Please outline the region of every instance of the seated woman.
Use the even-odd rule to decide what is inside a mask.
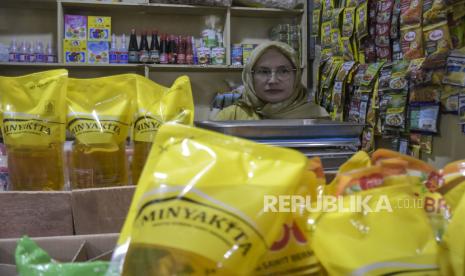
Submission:
[[[287,44],[279,42],[268,42],[258,46],[251,54],[250,58],[242,73],[242,78],[245,88],[242,98],[235,104],[220,111],[215,118],[217,120],[248,120],[271,119],[294,119],[325,118],[329,117],[328,113],[320,106],[307,101],[307,94],[305,89],[301,83],[301,73],[300,64],[297,53]]]

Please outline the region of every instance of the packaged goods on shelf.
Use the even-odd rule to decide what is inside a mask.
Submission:
[[[299,1],[295,0],[234,0],[232,1],[234,5],[244,6],[255,7],[275,8],[284,9],[292,9],[296,7]]]
[[[150,0],[151,3],[175,4],[193,5],[210,6],[224,6],[228,7],[232,5],[232,0]]]
[[[88,41],[105,41],[110,42],[111,40],[111,17],[101,16],[88,16],[87,21],[88,27],[87,31],[88,35]]]
[[[64,54],[63,52],[64,59],[66,63],[80,63],[82,64],[87,63],[88,60],[87,41],[83,40],[69,40],[65,39],[64,41],[63,39],[63,48]]]
[[[87,40],[87,16],[77,15],[70,15],[66,14],[65,16],[64,14],[64,39],[77,40]]]
[[[88,63],[91,64],[108,64],[109,62],[109,43],[105,41],[88,41],[87,44],[87,55]]]

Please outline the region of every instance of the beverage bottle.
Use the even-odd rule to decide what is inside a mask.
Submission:
[[[189,35],[187,38],[186,49],[186,63],[189,64],[194,64],[193,59],[193,52],[192,43],[192,39]]]
[[[160,64],[168,64],[168,47],[166,38],[166,34],[163,34],[161,37],[160,54]]]
[[[149,58],[151,63],[160,63],[160,57],[159,55],[160,47],[158,39],[158,33],[155,29],[152,33],[152,38],[150,48]]]
[[[17,61],[22,62],[26,62],[26,56],[28,51],[27,50],[26,42],[24,40],[21,44],[19,51],[19,60]]]
[[[176,40],[174,35],[172,35],[170,36],[169,45],[169,53],[168,51],[169,59],[169,63],[172,64],[176,64],[177,52],[177,45]]]
[[[114,33],[112,34],[112,38],[111,47],[109,53],[109,63],[113,64],[118,63],[118,52],[116,44],[116,37]]]
[[[43,45],[41,41],[37,40],[36,43],[35,52],[36,62],[40,63],[44,63],[45,61],[45,57],[44,52]]]
[[[9,62],[18,62],[19,58],[19,53],[17,45],[16,39],[13,39],[11,42],[9,50]]]
[[[8,191],[9,189],[9,181],[8,166],[6,149],[4,144],[0,144],[0,191]]]
[[[36,62],[36,58],[34,45],[32,41],[29,45],[28,49],[27,58],[27,62],[31,63],[35,63]]]
[[[186,38],[179,37],[179,43],[177,55],[177,64],[186,64]]]
[[[192,37],[191,41],[193,53],[193,64],[197,64],[199,63],[198,61],[198,57],[197,48],[195,43],[195,39],[196,38]]]
[[[118,59],[119,63],[126,64],[128,63],[128,50],[126,46],[126,39],[125,34],[123,34],[121,40],[121,46],[118,53]]]
[[[47,43],[45,59],[46,61],[46,63],[54,63],[55,61],[55,56],[53,50],[53,49],[50,42],[48,43]]]
[[[136,30],[132,28],[131,32],[128,50],[128,62],[131,63],[138,63],[139,61],[139,50],[137,42]]]
[[[148,63],[149,61],[149,47],[147,37],[147,31],[144,31],[141,36],[140,46],[139,51],[139,61],[142,63]]]

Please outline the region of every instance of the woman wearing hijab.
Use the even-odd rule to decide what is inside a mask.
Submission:
[[[329,116],[325,109],[317,105],[307,101],[307,94],[305,89],[301,83],[301,71],[297,54],[289,45],[279,42],[268,42],[258,46],[251,54],[250,58],[242,73],[242,78],[245,88],[242,98],[235,104],[224,109],[217,114],[215,120],[248,120],[271,119],[295,119],[324,118]]]

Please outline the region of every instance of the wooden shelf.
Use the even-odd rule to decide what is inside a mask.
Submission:
[[[269,8],[259,8],[239,7],[232,7],[230,8],[231,12],[231,16],[238,17],[293,17],[297,17],[303,15],[304,11],[302,9],[292,10],[277,9]]]
[[[87,0],[82,1],[64,0],[60,0],[61,3],[64,9],[73,8],[71,9],[77,8],[81,9],[84,8],[88,10],[120,10],[124,12],[134,12],[148,14],[166,14],[189,15],[200,15],[204,16],[207,14],[225,14],[227,11],[227,7],[221,7],[199,6],[170,4],[146,3],[111,2],[102,2]]]
[[[0,63],[0,67],[10,67],[37,68],[51,68],[49,69],[58,68],[88,68],[111,69],[131,69],[138,68],[143,69],[147,67],[152,71],[172,71],[176,72],[191,71],[202,72],[229,71],[234,72],[243,70],[243,66],[217,65],[195,65],[155,64],[81,64],[59,63],[18,63],[4,62]]]

